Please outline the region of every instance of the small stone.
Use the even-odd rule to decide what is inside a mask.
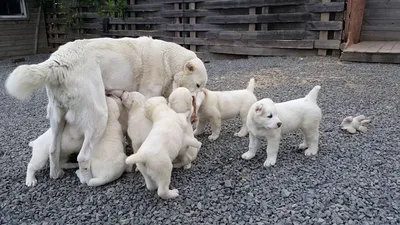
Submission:
[[[202,209],[202,205],[200,201],[197,205],[197,208],[201,210]]]
[[[285,189],[282,189],[281,192],[282,196],[285,197],[289,197],[291,194],[292,193]]]
[[[232,187],[232,183],[231,180],[225,180],[225,187],[230,187],[228,188]]]

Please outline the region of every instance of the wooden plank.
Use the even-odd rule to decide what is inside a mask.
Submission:
[[[254,48],[250,47],[244,48],[241,46],[209,46],[209,52],[212,53],[229,54],[244,55],[265,56],[289,56],[287,55],[294,56],[311,56],[316,55],[316,51],[314,50],[283,49],[263,48],[259,48],[261,47]]]
[[[219,24],[237,24],[260,23],[273,23],[296,22],[306,22],[311,20],[311,14],[307,13],[288,13],[286,14],[278,14],[256,15],[243,15],[221,16],[209,16],[204,19],[204,23]]]
[[[109,30],[109,34],[104,34],[107,36],[111,35],[120,37],[121,36],[128,36],[132,37],[145,36],[158,37],[162,37],[164,36],[164,32],[159,30]]]
[[[356,44],[352,45],[348,48],[345,49],[344,52],[363,52],[372,45],[372,43],[368,41],[363,41],[361,42],[360,42]]]
[[[28,39],[33,40],[34,36],[34,34],[30,34],[26,35],[22,34],[20,35],[16,35],[4,36],[0,36],[0,41],[4,41],[17,40],[23,40]],[[42,33],[41,33],[39,37],[40,38],[46,38],[46,35]]]
[[[366,3],[366,8],[369,9],[400,9],[400,1],[396,1],[390,0],[391,1],[385,0],[368,0]]]
[[[250,40],[248,39],[257,40],[300,40],[307,39],[310,37],[315,38],[315,33],[302,30],[281,30],[259,31],[213,31],[213,30],[206,33],[206,38],[222,39],[233,40]]]
[[[319,38],[319,40],[328,40],[328,31],[320,31]],[[321,22],[324,22],[329,21],[329,13],[321,13]],[[327,53],[326,49],[319,49],[318,51],[318,55],[325,56],[326,56]],[[326,3],[331,2],[331,0],[322,0],[322,3]]]
[[[384,44],[381,49],[378,50],[378,53],[390,53],[390,52],[396,43],[395,41],[385,41]]]
[[[191,25],[195,25],[196,23],[196,17],[190,17],[189,22]],[[195,3],[189,3],[189,8],[190,10],[194,10],[196,7]],[[195,31],[191,31],[190,34],[190,38],[196,38],[196,33]],[[189,47],[191,51],[196,51],[196,46],[194,45],[190,45],[190,47]]]
[[[249,8],[249,15],[255,15],[256,13],[256,8]],[[249,31],[255,31],[255,24],[253,23],[254,24],[249,24]]]
[[[213,12],[208,10],[203,9],[185,10],[177,9],[173,9],[175,10],[164,10],[160,12],[160,16],[168,18],[169,17],[203,17],[215,15],[216,13]]]
[[[214,39],[206,39],[206,43],[204,43],[208,45],[221,46],[232,46],[253,47],[272,48],[291,49],[313,49],[314,47],[314,41],[312,40],[234,40]]]
[[[364,16],[364,18],[369,19],[377,19],[381,20],[394,19],[400,19],[400,9],[365,9]]]
[[[33,39],[27,39],[23,40],[17,40],[1,41],[0,43],[0,47],[14,46],[17,45],[26,45],[28,44],[33,45],[34,42]],[[38,41],[39,44],[47,44],[47,38],[44,36],[42,36]]]
[[[263,23],[261,26],[261,30],[266,31],[269,29],[269,24],[267,23]],[[271,9],[267,6],[265,7],[263,7],[262,10],[262,14],[269,14],[269,9]]]
[[[361,38],[360,36],[361,41],[400,41],[400,31],[386,31],[382,32],[370,31],[363,31],[361,34]]]
[[[365,52],[368,53],[376,53],[383,47],[384,43],[385,42],[374,42],[374,44],[370,46],[369,45],[369,49],[368,47]]]
[[[341,40],[315,40],[314,43],[314,48],[319,49],[340,49]]]
[[[391,49],[390,53],[393,53],[391,54],[396,53],[400,53],[400,42],[396,42],[396,43],[392,49]]]
[[[181,11],[183,10],[179,10],[180,6],[180,4],[174,4],[174,10],[177,11]],[[180,22],[180,18],[176,17],[175,20],[175,24],[179,24]],[[180,32],[175,32],[175,37],[180,37],[180,35],[181,37]]]
[[[343,52],[343,53],[340,58],[340,59],[344,61],[361,62],[367,62],[372,63],[370,62],[377,63],[400,63],[400,54],[390,54],[370,53],[363,53],[347,52]]]
[[[162,8],[162,4],[160,3],[156,3],[152,4],[136,4],[133,6],[129,5],[126,7],[126,11],[129,12],[153,12],[160,11]]]
[[[199,2],[203,2],[207,0],[165,0],[163,1],[165,4],[172,3],[191,3],[195,2],[193,3]]]
[[[308,3],[308,1],[306,0],[267,0],[269,1],[261,0],[210,0],[202,3],[199,3],[199,8],[210,9],[231,9],[244,8],[244,9],[256,7],[271,6],[279,6],[298,5]]]
[[[386,24],[382,24],[380,25],[363,25],[362,28],[362,32],[365,31],[400,31],[400,26],[398,25]]]
[[[343,26],[343,25],[342,21],[312,21],[307,23],[307,30],[327,31],[331,30],[333,31],[333,30],[337,31],[338,30],[342,30]]]
[[[345,3],[343,2],[323,2],[325,3],[321,3],[311,4],[306,7],[309,9],[309,12],[317,13],[336,12],[343,12],[345,8]]]

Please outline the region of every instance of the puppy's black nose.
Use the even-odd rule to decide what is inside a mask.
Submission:
[[[282,123],[280,122],[277,123],[278,128],[281,127]]]

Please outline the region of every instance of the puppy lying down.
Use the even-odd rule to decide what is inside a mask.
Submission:
[[[35,140],[30,142],[29,145],[32,149],[32,157],[29,163],[27,168],[26,179],[26,186],[32,186],[36,185],[37,181],[35,174],[36,172],[44,167],[49,157],[49,150],[51,143],[53,139],[51,129],[49,129]],[[79,133],[77,129],[72,125],[67,123],[65,126],[64,131],[62,135],[61,141],[60,164],[63,169],[75,168],[79,167],[77,163],[67,163],[70,155],[74,153],[78,153],[82,146],[84,138],[83,134]],[[107,98],[107,104],[110,103],[114,107],[116,106],[111,102],[117,103],[113,99]],[[92,167],[91,171],[95,173],[94,177],[99,177],[98,173],[102,173],[94,170],[97,170]],[[124,161],[126,157],[125,153],[125,158],[121,161],[122,165],[126,165]],[[108,167],[108,162],[100,167]],[[97,180],[93,180],[91,185],[95,185]],[[118,151],[116,151],[115,155],[120,155]],[[91,164],[96,166],[96,162]],[[119,104],[117,107],[123,103],[118,102]],[[115,128],[119,125],[114,125]],[[113,111],[117,112],[114,108]],[[97,150],[102,148],[96,148]],[[116,114],[114,112],[112,114]]]
[[[236,136],[243,137],[248,134],[246,123],[247,115],[251,105],[257,101],[257,97],[253,94],[255,85],[255,81],[253,77],[249,82],[247,88],[243,90],[227,91],[211,91],[203,88],[203,94],[199,94],[198,97],[197,102],[201,102],[200,106],[198,109],[198,117],[199,117],[194,134],[198,135],[204,132],[205,127],[208,122],[210,122],[212,133],[208,138],[210,140],[215,140],[219,137],[221,129],[221,120],[231,119],[239,115],[240,115],[242,122],[242,126],[239,132],[233,134]]]
[[[319,127],[322,115],[321,110],[317,104],[317,96],[321,86],[315,86],[309,93],[308,95],[302,98],[281,103],[274,103],[271,99],[267,98],[261,100],[253,104],[250,109],[247,120],[247,124],[249,131],[249,150],[241,156],[242,158],[248,160],[254,157],[258,148],[260,147],[260,139],[266,138],[268,143],[267,150],[267,158],[263,165],[268,166],[275,165],[277,157],[281,136],[284,134],[300,129],[304,135],[304,142],[298,147],[301,149],[307,149],[304,154],[307,156],[314,155],[318,153]]]
[[[145,115],[144,106],[146,101],[145,96],[138,92],[120,92],[123,106],[129,111],[128,130],[128,134],[131,140],[134,153],[136,153],[149,134],[154,123]],[[168,104],[171,109],[178,113],[183,113],[189,117],[192,111],[192,99],[191,94],[188,89],[180,87],[174,90],[169,97],[169,102]],[[181,151],[179,156],[174,161],[174,168],[179,168],[183,166],[186,170],[191,167],[191,163],[197,156],[199,149],[192,147],[188,147],[184,155],[185,150]],[[188,120],[186,133],[190,136],[194,138],[193,133],[193,129]]]
[[[162,97],[154,97],[147,100],[145,106],[145,114],[153,123],[151,131],[137,152],[126,159],[126,164],[136,164],[139,170],[142,174],[145,180],[146,186],[149,190],[155,190],[156,188],[159,196],[164,199],[176,198],[179,194],[177,189],[170,190],[169,187],[173,165],[172,162],[179,154],[181,150],[188,146],[199,148],[201,147],[201,143],[187,134],[186,135],[187,119],[188,115],[178,114],[168,107],[166,99]]]
[[[118,99],[116,100],[110,97],[106,97],[106,101],[108,109],[108,116],[107,125],[104,133],[93,153],[90,162],[91,173],[93,177],[89,180],[81,174],[81,170],[77,170],[76,173],[82,183],[86,183],[90,186],[99,186],[113,181],[119,178],[125,170],[128,170],[132,167],[125,164],[126,157],[124,144],[123,131],[120,123],[119,122],[120,111],[117,103]]]

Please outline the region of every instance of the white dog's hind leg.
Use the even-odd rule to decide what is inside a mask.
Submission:
[[[56,179],[62,176],[63,175],[63,171],[60,167],[60,161],[61,143],[61,139],[64,129],[66,123],[65,118],[65,114],[61,113],[61,110],[57,108],[58,109],[53,109],[53,114],[55,110],[59,110],[58,115],[54,115],[50,117],[50,123],[53,135],[53,140],[49,150],[50,155],[49,160],[50,158],[50,177],[54,179]]]
[[[305,130],[305,135],[309,145],[308,149],[305,151],[305,155],[307,156],[316,155],[318,151],[319,133],[319,131],[318,126],[316,126],[311,129],[309,129]]]
[[[240,114],[242,122],[242,126],[239,132],[235,133],[234,136],[243,137],[247,135],[248,133],[248,129],[246,124],[247,118],[247,113],[242,113]]]
[[[172,167],[173,167],[171,162],[166,162],[161,165],[160,164],[156,165],[152,165],[152,166],[147,168],[148,172],[150,168],[150,173],[148,174],[156,183],[158,187],[157,193],[161,198],[165,200],[178,197],[180,192],[176,189],[170,190],[169,188],[171,177]]]
[[[202,144],[203,143],[199,142],[196,138],[191,137],[187,135],[185,135],[185,141],[184,139],[185,144],[189,147],[193,147],[198,149],[201,148]],[[187,151],[187,148],[186,149]]]
[[[298,148],[301,150],[304,150],[308,148],[309,147],[307,137],[305,134],[306,133],[302,130],[304,129],[300,130],[302,131],[304,138],[303,142],[300,144]]]
[[[48,146],[44,148],[34,148],[32,153],[32,157],[27,167],[26,178],[26,185],[29,186],[34,186],[37,184],[37,180],[35,176],[36,171],[42,169],[45,165],[49,156],[48,154],[49,152],[49,146]]]
[[[250,133],[249,136],[249,150],[241,156],[243,159],[248,160],[253,158],[256,154],[256,153],[260,146],[260,140],[256,137]]]

